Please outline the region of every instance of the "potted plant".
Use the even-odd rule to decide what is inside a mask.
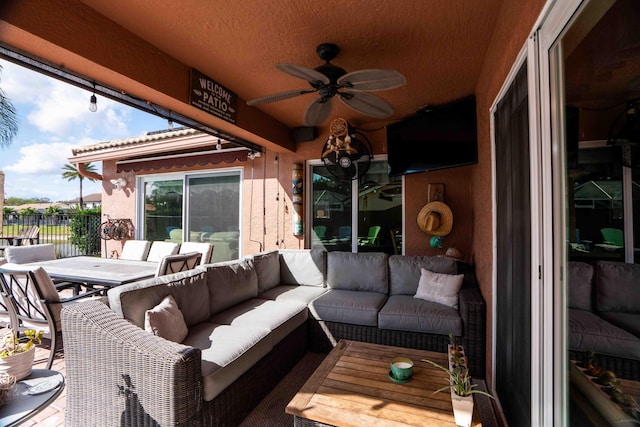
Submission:
[[[449,369],[428,359],[421,359],[424,361],[447,373],[450,379],[450,384],[435,391],[437,393],[449,389],[450,391],[455,421],[457,426],[467,427],[471,425],[474,401],[473,400],[473,394],[479,394],[494,398],[491,394],[476,389],[477,385],[472,383],[468,370],[463,352],[457,344],[453,344],[453,348],[457,351],[452,352],[452,344],[449,345]],[[458,360],[458,358],[464,362],[460,363],[454,363],[454,359]]]
[[[0,370],[15,377],[17,381],[25,378],[31,374],[35,351],[35,344],[40,344],[43,333],[42,331],[26,330],[21,336],[10,329],[0,340]]]

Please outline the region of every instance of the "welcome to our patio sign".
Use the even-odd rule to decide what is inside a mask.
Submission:
[[[190,88],[189,100],[191,105],[215,116],[234,124],[236,123],[237,105],[237,95],[207,76],[194,69],[191,69]]]

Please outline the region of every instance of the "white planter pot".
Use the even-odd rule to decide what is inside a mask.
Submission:
[[[16,381],[19,381],[27,377],[31,374],[35,353],[35,345],[31,349],[25,352],[19,353],[6,357],[0,357],[0,370],[16,377]]]
[[[454,390],[451,390],[451,398],[453,409],[454,414],[455,422],[457,426],[466,427],[470,427],[472,421],[474,401],[472,395],[462,397],[455,394]]]
[[[469,427],[471,424],[473,413],[474,400],[472,395],[462,397],[456,394],[452,387],[451,392],[451,398],[456,426]],[[453,362],[451,356],[451,345],[448,345],[449,355],[448,353],[449,369],[453,369]],[[466,367],[467,366],[467,359],[462,346],[460,346],[461,356],[463,360],[462,364]]]

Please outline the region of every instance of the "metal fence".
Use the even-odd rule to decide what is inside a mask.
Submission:
[[[99,255],[101,247],[100,232],[101,217],[99,213],[91,214],[80,214],[74,213],[49,215],[36,213],[23,215],[7,215],[3,216],[2,232],[0,238],[18,236],[23,229],[34,226],[39,227],[39,234],[33,243],[50,243],[54,244],[58,258],[63,258],[81,255]],[[6,245],[8,240],[0,240],[0,245]]]

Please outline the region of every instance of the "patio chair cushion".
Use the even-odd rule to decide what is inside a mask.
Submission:
[[[179,243],[172,242],[158,241],[151,242],[152,243],[146,260],[152,262],[161,262],[163,257],[169,255],[173,255],[178,253],[180,247]]]
[[[378,315],[378,327],[384,329],[448,335],[451,331],[455,336],[461,336],[463,331],[462,320],[458,311],[452,307],[434,302],[427,301],[408,295],[391,295],[383,306]]]
[[[202,396],[205,401],[211,401],[226,388],[267,354],[272,348],[270,341],[267,337],[269,333],[267,329],[233,326],[204,322],[191,328],[188,335],[183,344],[201,349]]]
[[[326,264],[326,251],[315,249],[308,250],[280,249],[280,283],[284,285],[300,285],[322,287],[326,286],[325,280]]]
[[[288,285],[280,285],[259,294],[257,298],[279,301],[296,301],[308,304],[326,292],[327,292],[327,288],[312,286]]]
[[[224,324],[241,327],[253,328],[257,327],[269,330],[269,338],[272,345],[275,345],[306,321],[308,317],[308,312],[306,304],[300,302],[290,301],[277,301],[265,300],[254,298],[232,307],[214,315],[209,321],[213,323]]]
[[[314,318],[318,320],[367,326],[377,326],[378,322],[378,313],[387,299],[387,295],[375,292],[368,292],[351,290],[331,289],[310,303],[309,308]]]
[[[327,256],[327,286],[332,289],[338,289],[354,291],[374,292],[383,294],[387,294],[388,290],[388,255],[384,253],[362,253],[340,252],[329,252]]]
[[[640,265],[621,262],[605,261],[598,261],[596,264],[596,310],[600,312],[609,312],[640,313],[640,292],[637,291],[640,278]]]
[[[258,281],[258,293],[271,289],[280,284],[280,264],[278,250],[258,254],[252,257],[253,262],[256,270]]]
[[[631,333],[640,338],[640,314],[636,313],[607,312],[606,312],[602,312],[598,314],[606,320],[615,325]]]
[[[41,294],[44,299],[50,302],[56,302],[60,301],[60,295],[48,273],[41,267],[36,267],[33,271],[36,281],[36,285],[39,289]],[[61,329],[61,318],[60,314],[62,309],[62,304],[50,304],[49,306],[55,322],[57,331]]]
[[[458,294],[464,278],[463,274],[457,275],[443,274],[432,272],[422,267],[418,288],[414,297],[417,298],[449,306],[458,309]]]
[[[173,296],[168,294],[160,303],[152,309],[145,312],[145,330],[170,341],[181,343],[186,337],[188,333],[188,329],[185,323],[184,318]]]
[[[209,298],[210,314],[212,315],[249,299],[257,297],[258,291],[258,284],[256,271],[252,262],[248,260],[242,259],[206,265],[198,268],[205,268],[207,284],[209,291]]]
[[[593,311],[593,289],[592,282],[594,273],[594,269],[592,265],[587,263],[573,261],[568,263],[569,277],[569,307],[584,310]]]
[[[144,240],[127,240],[124,244],[119,259],[136,260],[142,261],[146,260],[150,249],[151,242]]]
[[[180,246],[178,253],[182,254],[196,251],[201,253],[202,257],[200,263],[201,265],[210,263],[212,255],[214,248],[214,246],[208,243],[198,242],[193,242],[183,242]]]
[[[109,305],[111,309],[140,328],[144,328],[145,316],[146,311],[156,306],[169,294],[173,296],[179,307],[185,308],[183,312],[184,320],[188,327],[207,320],[210,316],[209,305],[209,291],[207,287],[207,278],[202,270],[195,269],[169,275],[157,277],[115,287],[108,291]]]
[[[52,260],[56,259],[56,254],[54,244],[36,244],[38,245],[19,246],[7,247],[4,251],[8,263],[21,264],[30,263],[34,262]]]
[[[577,351],[592,351],[596,353],[617,357],[640,359],[640,339],[632,334],[616,326],[594,313],[589,311],[569,308],[569,349]]]

